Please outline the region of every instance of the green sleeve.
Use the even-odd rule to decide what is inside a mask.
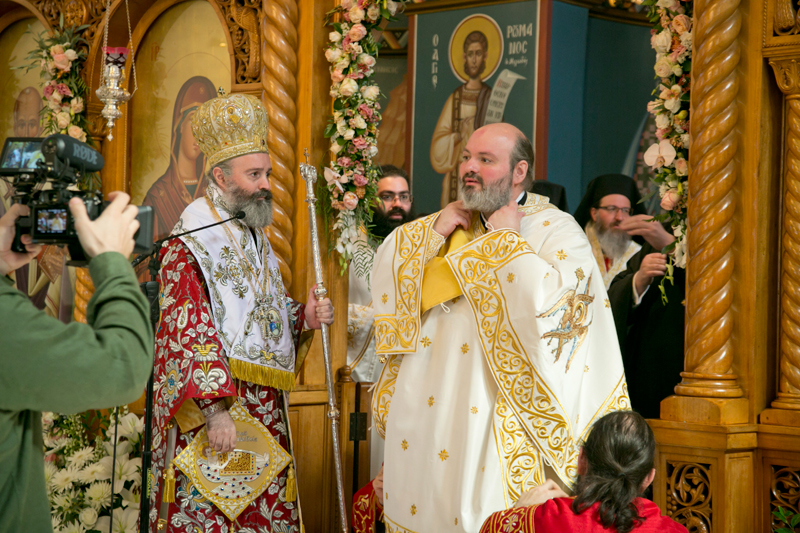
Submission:
[[[133,270],[121,253],[109,252],[97,256],[90,262],[89,270],[96,289],[87,307],[87,324],[77,323],[64,324],[36,309],[22,293],[4,283],[0,283],[0,351],[3,368],[0,372],[0,410],[30,410],[72,413],[94,408],[103,408],[132,402],[140,397],[152,369],[154,344],[147,300],[141,293]]]

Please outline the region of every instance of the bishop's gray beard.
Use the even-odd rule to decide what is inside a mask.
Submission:
[[[271,224],[272,220],[272,193],[268,190],[259,190],[257,193],[251,194],[245,192],[231,182],[229,190],[224,195],[225,203],[229,209],[230,214],[234,215],[240,211],[245,212],[245,217],[242,221],[247,226],[254,229],[263,228]]]
[[[512,174],[509,172],[507,176],[493,184],[486,186],[482,178],[478,175],[474,173],[469,173],[460,178],[458,183],[459,191],[463,201],[464,207],[471,210],[476,210],[486,215],[489,215],[508,204],[511,198],[512,188]],[[463,182],[464,178],[470,178],[478,181],[483,190],[476,190],[471,187],[465,187]]]
[[[623,231],[607,228],[600,224],[593,221],[588,222],[593,226],[598,241],[605,256],[615,260],[621,258],[627,250],[632,239],[628,234]]]

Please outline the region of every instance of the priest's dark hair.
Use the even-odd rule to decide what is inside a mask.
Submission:
[[[524,161],[528,163],[527,173],[522,183],[522,187],[526,191],[530,190],[534,181],[534,171],[533,167],[534,161],[534,152],[532,144],[525,135],[519,132],[513,149],[510,155],[510,171],[513,172],[519,162]]]
[[[407,172],[403,169],[394,165],[389,164],[385,164],[378,167],[380,168],[381,178],[386,177],[400,177],[406,180],[406,181],[410,188],[410,183],[409,178]]]
[[[599,502],[598,516],[605,528],[614,527],[618,533],[628,533],[644,521],[634,500],[642,494],[645,482],[653,468],[656,444],[652,430],[641,415],[632,411],[615,411],[603,417],[594,423],[582,449],[583,472],[578,476],[575,487],[575,498],[571,507],[577,515]]]

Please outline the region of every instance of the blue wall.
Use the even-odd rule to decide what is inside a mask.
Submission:
[[[548,156],[548,179],[566,187],[570,211],[575,211],[589,181],[602,174],[621,172],[627,154],[642,121],[655,84],[653,69],[656,54],[649,46],[650,32],[648,27],[613,22],[589,17],[587,9],[555,1],[553,5],[551,44]]]

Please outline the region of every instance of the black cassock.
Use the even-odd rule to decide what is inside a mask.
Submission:
[[[628,261],[627,270],[615,277],[608,291],[616,326],[632,407],[646,418],[660,418],[660,401],[674,393],[674,388],[681,380],[680,374],[683,370],[684,358],[685,270],[674,268],[674,284],[665,281],[665,286],[668,303],[663,305],[659,288],[661,277],[655,278],[637,307],[633,306],[633,277],[647,254],[659,252],[646,242],[642,249]]]

